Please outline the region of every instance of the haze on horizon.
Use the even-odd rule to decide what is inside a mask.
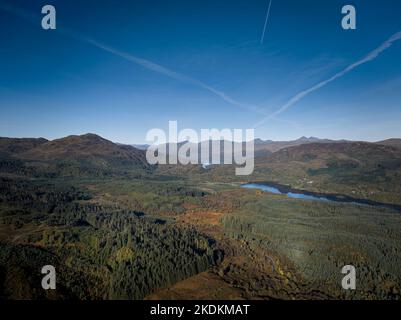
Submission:
[[[392,0],[353,1],[357,11],[357,30],[344,31],[341,27],[341,1],[319,2],[311,0],[297,1],[273,1],[263,44],[260,40],[269,1],[190,1],[154,1],[151,6],[144,1],[125,2],[117,6],[110,0],[99,2],[88,0],[77,5],[68,1],[52,1],[57,10],[57,31],[46,31],[40,28],[40,10],[46,1],[0,0],[0,37],[2,44],[0,51],[0,136],[19,137],[44,137],[51,140],[74,134],[94,133],[112,141],[129,144],[145,142],[146,132],[153,128],[167,129],[169,120],[178,120],[179,129],[190,128],[198,131],[202,128],[249,128],[270,114],[278,114],[256,128],[255,137],[265,140],[295,140],[302,136],[315,136],[320,138],[374,141],[401,137],[401,42],[395,42],[378,56],[304,97],[283,112],[276,112],[295,96],[332,77],[363,58],[401,30],[401,2]],[[37,20],[37,24],[25,18],[24,14]]]

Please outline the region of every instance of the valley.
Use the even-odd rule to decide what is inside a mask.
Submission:
[[[302,299],[399,299],[401,294],[401,215],[396,209],[401,203],[401,149],[391,143],[375,143],[321,140],[316,138],[304,138],[291,142],[257,141],[254,173],[247,178],[235,176],[231,165],[216,165],[205,169],[201,165],[177,166],[147,164],[144,150],[114,143],[93,134],[81,135],[56,140],[0,138],[0,297],[4,299]],[[392,204],[395,208],[331,201],[313,201],[288,197],[284,194],[273,194],[259,190],[241,188],[242,184],[255,181],[270,181],[291,189],[320,194],[338,194],[351,198]],[[45,292],[40,286],[40,267],[47,264],[53,264],[58,272],[58,290]],[[358,269],[358,291],[344,291],[341,287],[341,266],[353,264]]]

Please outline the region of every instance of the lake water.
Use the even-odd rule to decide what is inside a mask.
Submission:
[[[307,194],[291,192],[282,192],[277,188],[272,186],[260,184],[250,183],[251,184],[246,184],[241,186],[241,187],[249,189],[255,189],[262,190],[262,191],[274,194],[284,194],[291,198],[308,200],[323,201],[331,201],[327,198],[322,196],[318,196]]]
[[[276,194],[285,195],[290,198],[301,199],[315,201],[336,202],[352,204],[363,205],[367,205],[391,209],[396,211],[401,212],[401,205],[396,204],[384,203],[371,200],[367,199],[359,199],[343,195],[327,194],[321,194],[313,192],[292,189],[286,186],[273,183],[272,184],[266,183],[249,183],[241,186],[242,188],[251,189],[256,189],[264,191],[269,193]]]

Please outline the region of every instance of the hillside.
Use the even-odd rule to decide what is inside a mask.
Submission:
[[[284,148],[300,145],[314,143],[321,143],[334,142],[334,141],[325,139],[321,139],[313,137],[302,137],[298,139],[290,141],[277,141],[257,139],[254,140],[254,147],[255,157],[258,158],[269,156],[271,154]],[[213,140],[209,140],[209,161],[210,163],[213,155],[220,157],[222,163],[223,157],[229,158],[230,154],[234,154],[234,149],[241,150],[241,143],[222,140],[214,140],[220,142],[220,150],[213,150],[211,148]],[[196,144],[191,142],[191,148],[197,148],[199,156],[199,163],[200,161],[201,147],[201,143]],[[225,150],[224,145],[227,143],[231,144],[233,151],[231,152]],[[162,144],[161,147],[166,147],[167,153],[172,143],[169,143],[164,146]],[[177,145],[178,149],[187,142],[180,142]],[[243,143],[242,149],[245,149],[245,144]]]
[[[185,146],[186,149],[197,150],[198,155],[197,160],[198,163],[212,163],[212,159],[215,158],[222,164],[224,163],[224,159],[233,159],[233,155],[235,155],[235,153],[240,154],[245,147],[245,142],[242,147],[241,144],[242,143],[225,140],[207,140],[200,143],[194,143],[186,141],[179,142],[176,144],[171,143],[163,144],[159,145],[159,152],[164,153],[160,150],[166,150],[166,154],[169,155],[171,148],[176,148],[177,154],[181,147]],[[204,154],[208,154],[207,161],[203,161]],[[262,151],[262,155],[270,154],[270,152],[266,152]],[[224,146],[231,146],[231,150],[230,150]],[[189,156],[189,151],[186,155]]]
[[[316,159],[326,160],[330,159],[349,160],[356,166],[366,164],[378,164],[382,161],[387,162],[388,159],[395,158],[401,156],[401,151],[391,146],[379,145],[366,142],[337,142],[335,143],[312,143],[299,146],[284,148],[273,154],[269,159],[271,161],[275,161],[279,162],[284,161],[310,161]]]
[[[401,177],[401,150],[394,147],[364,142],[337,142],[335,143],[311,143],[282,149],[265,158],[256,159],[256,168],[253,176],[258,179],[263,178],[300,188],[313,191],[332,192],[357,196],[364,198],[401,203],[397,194],[401,189],[399,182]]]
[[[391,138],[393,139],[382,140],[384,141],[375,142],[378,144],[390,146],[396,147],[401,149],[401,139]]]
[[[1,157],[17,155],[26,152],[49,141],[43,138],[14,138],[0,137],[0,155]]]
[[[94,134],[86,134],[84,135],[75,135],[51,141],[43,140],[26,141],[12,140],[3,142],[5,152],[0,162],[0,169],[1,173],[22,175],[25,176],[74,176],[78,177],[85,176],[99,176],[119,174],[125,174],[129,171],[134,170],[146,171],[152,167],[146,162],[145,151],[137,149],[131,146],[123,145],[118,145],[99,136]],[[12,142],[16,141],[16,145]]]
[[[315,143],[326,143],[335,142],[332,140],[325,139],[321,139],[314,137],[310,137],[308,138],[304,136],[300,138],[295,140],[285,141],[277,141],[267,140],[255,139],[255,152],[261,154],[263,150],[264,151],[269,153],[273,153],[280,150],[284,148],[306,144]]]
[[[113,159],[113,158],[122,160],[138,162],[142,162],[145,160],[143,152],[133,147],[124,145],[118,145],[99,136],[94,134],[86,134],[84,135],[75,135],[47,142],[22,154],[21,157],[29,159],[57,160],[64,159],[79,159],[91,157],[103,157]]]
[[[302,137],[296,140],[284,141],[279,141],[256,139],[254,141],[255,155],[256,157],[261,156],[265,156],[284,148],[294,146],[305,144],[314,143],[322,143],[335,142],[332,140],[325,139],[321,139],[314,137]],[[138,149],[142,150],[146,150],[150,145],[137,145],[133,144],[132,146],[136,147]],[[220,152],[223,156],[224,152],[224,140],[220,140]],[[187,142],[180,142],[176,145],[179,147]],[[239,143],[232,142],[233,147]],[[170,143],[165,146],[168,151]],[[211,142],[214,140],[209,140],[209,144],[211,147]],[[199,142],[198,146],[198,150],[201,150]],[[194,146],[194,144],[191,145]]]

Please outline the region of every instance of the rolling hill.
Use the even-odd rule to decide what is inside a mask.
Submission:
[[[0,137],[0,156],[2,157],[11,156],[15,156],[28,151],[32,149],[48,142],[48,140],[41,138],[14,138]]]
[[[269,159],[271,161],[306,161],[316,159],[327,160],[331,159],[348,160],[352,162],[357,166],[358,165],[368,164],[379,165],[380,161],[386,162],[388,159],[401,157],[401,151],[391,146],[381,145],[365,142],[338,142],[334,143],[311,143],[298,146],[282,148],[277,152],[273,154]]]
[[[357,196],[368,199],[398,203],[401,201],[396,193],[401,192],[401,150],[391,146],[365,142],[336,142],[334,143],[310,143],[281,149],[267,157],[256,159],[256,167],[253,176],[258,179],[263,178],[302,189],[330,193],[332,192]]]
[[[118,145],[99,136],[94,134],[86,134],[84,135],[75,135],[51,141],[43,139],[26,139],[22,140],[18,139],[7,140],[3,138],[1,141],[2,153],[0,164],[0,172],[9,174],[41,176],[73,176],[77,177],[86,176],[99,176],[120,174],[124,174],[129,171],[141,171],[145,172],[151,170],[151,166],[146,162],[145,151],[126,145]]]
[[[146,164],[145,153],[131,146],[123,145],[118,145],[97,135],[91,133],[83,135],[74,135],[44,143],[23,153],[19,154],[21,158],[37,160],[54,160],[77,159],[89,159],[100,158],[111,161],[117,161],[134,164]]]
[[[315,143],[326,143],[337,142],[337,141],[326,139],[321,139],[314,137],[310,137],[308,138],[304,136],[298,139],[287,141],[278,141],[266,140],[256,139],[254,140],[255,146],[255,152],[261,154],[262,150],[268,153],[273,153],[280,150],[284,148],[306,144]]]
[[[331,140],[325,139],[321,139],[314,137],[302,137],[298,139],[290,141],[277,141],[257,139],[254,140],[254,150],[256,158],[266,157],[275,152],[288,147],[306,144],[315,143],[321,143],[338,142]],[[219,142],[220,146],[220,150],[212,150],[211,146],[213,141],[209,139],[209,162],[211,162],[212,156],[220,156],[220,159],[223,159],[223,156],[230,157],[230,153],[234,155],[234,149],[240,150],[241,146],[241,143],[222,140],[213,140]],[[200,161],[201,147],[201,143],[190,143],[191,148],[197,148],[199,156],[199,163]],[[227,143],[231,143],[233,151],[225,150],[224,145]],[[168,154],[170,147],[173,144],[169,143],[164,146],[162,144],[161,146],[166,148]],[[177,147],[179,148],[187,142],[186,141],[177,143]],[[145,149],[150,146],[146,145],[145,144],[145,148],[142,144],[140,149]],[[243,143],[242,149],[245,149],[245,144]]]
[[[393,139],[382,140],[384,141],[375,142],[378,144],[384,145],[391,146],[401,149],[401,139],[391,138]]]

